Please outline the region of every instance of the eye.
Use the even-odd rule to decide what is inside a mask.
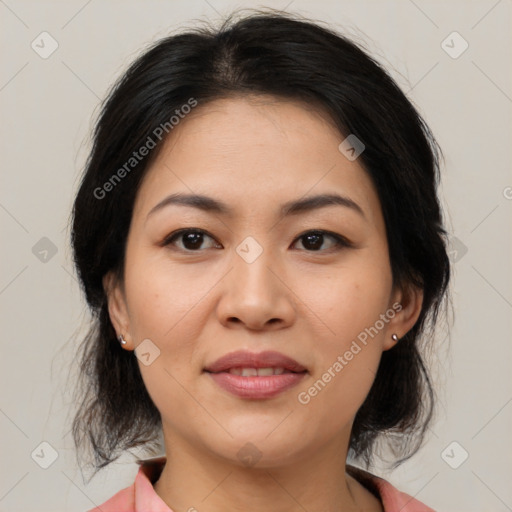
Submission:
[[[198,252],[202,249],[215,248],[221,248],[222,246],[216,242],[213,237],[203,230],[195,228],[193,229],[182,229],[170,234],[162,243],[162,246],[168,246],[173,245],[183,251],[194,252]],[[308,252],[318,252],[343,248],[352,247],[352,244],[346,239],[340,235],[323,230],[311,230],[300,235],[295,241],[293,245],[302,240],[303,246]],[[205,247],[202,245],[207,238],[212,242],[209,246]],[[331,241],[327,248],[321,249],[327,239]]]
[[[184,251],[193,251],[197,252],[201,247],[205,238],[212,240],[215,240],[204,231],[199,229],[183,229],[175,232],[168,236],[161,245],[167,246],[170,245],[176,245],[175,241],[182,241],[182,247],[178,246],[178,248]],[[214,244],[205,248],[222,247],[214,241]]]
[[[303,240],[303,245],[308,252],[319,252],[326,239],[330,239],[331,242],[325,250],[352,247],[352,244],[346,239],[340,235],[322,230],[316,230],[312,231],[309,231],[299,236],[296,240]]]

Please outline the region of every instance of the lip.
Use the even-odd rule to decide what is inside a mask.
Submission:
[[[296,386],[307,374],[307,372],[295,373],[285,373],[280,375],[266,376],[254,376],[244,377],[224,372],[218,373],[208,373],[215,383],[225,390],[236,396],[241,398],[260,399],[268,399],[274,397],[292,387]]]
[[[290,357],[275,351],[267,351],[256,353],[245,351],[236,351],[227,354],[217,360],[212,364],[206,367],[205,371],[212,373],[216,373],[223,372],[235,367],[250,368],[282,367],[290,372],[300,373],[306,371],[306,368]]]
[[[262,399],[272,398],[298,384],[308,373],[305,367],[293,359],[278,352],[272,351],[267,351],[256,353],[245,351],[238,351],[227,354],[208,366],[204,370],[212,379],[219,386],[232,394],[241,398]],[[282,367],[290,373],[268,376],[244,376],[227,373],[230,368],[267,368],[270,367]]]

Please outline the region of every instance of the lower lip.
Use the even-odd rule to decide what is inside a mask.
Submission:
[[[286,373],[278,375],[268,376],[254,376],[244,377],[225,372],[213,373],[208,373],[212,379],[221,387],[234,395],[242,398],[261,399],[271,398],[298,384],[303,379],[307,372],[299,373]]]

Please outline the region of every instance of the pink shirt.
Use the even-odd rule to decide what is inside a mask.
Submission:
[[[99,507],[92,509],[86,512],[173,512],[155,492],[153,485],[158,479],[166,461],[166,456],[139,462],[140,468],[132,485],[120,491]],[[385,512],[436,512],[408,495],[399,491],[385,480],[353,466],[347,465],[347,472],[378,497],[381,501]]]

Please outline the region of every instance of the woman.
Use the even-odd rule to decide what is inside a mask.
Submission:
[[[160,40],[137,60],[111,91],[96,126],[92,151],[74,205],[72,243],[78,273],[95,321],[83,347],[81,404],[72,427],[77,448],[93,451],[96,470],[117,459],[125,449],[154,446],[162,432],[166,455],[142,461],[134,483],[94,510],[124,512],[132,511],[305,510],[426,511],[433,510],[368,471],[378,442],[387,442],[399,464],[417,452],[433,413],[433,390],[420,350],[433,342],[426,329],[433,327],[446,294],[450,270],[437,194],[439,149],[426,124],[387,73],[359,47],[342,36],[296,16],[268,12],[228,21],[219,29],[199,29]],[[366,471],[346,462],[349,457],[366,465]]]

